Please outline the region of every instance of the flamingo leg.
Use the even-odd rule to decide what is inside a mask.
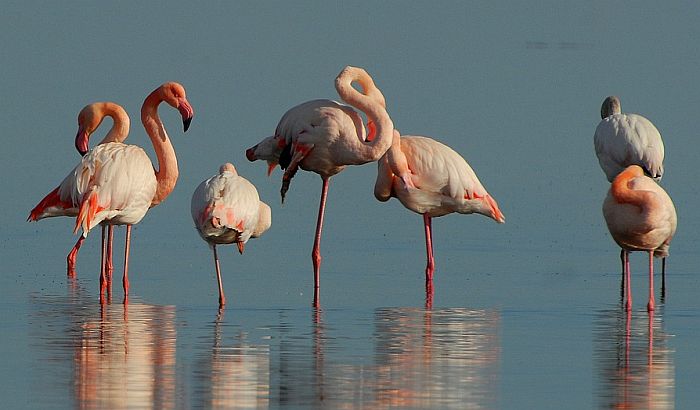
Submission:
[[[661,302],[664,303],[665,297],[665,287],[666,289],[665,283],[665,279],[666,261],[666,257],[662,257],[662,270],[661,277],[662,275],[661,292]]]
[[[654,289],[653,266],[653,251],[649,251],[649,301],[647,307],[647,311],[652,312],[655,308]]]
[[[219,292],[219,304],[220,308],[223,308],[225,304],[225,297],[222,282],[221,274],[220,269],[220,265],[216,247],[216,245],[212,245],[215,266],[217,277]]]
[[[75,267],[76,263],[77,256],[80,248],[85,238],[81,235],[67,257],[67,276],[71,277],[75,277],[76,273]]]
[[[329,177],[322,177],[322,189],[316,228],[314,245],[312,251],[312,261],[314,269],[314,297],[313,306],[317,308],[319,304],[320,274],[320,268],[322,257],[321,258],[320,248],[321,236],[327,196],[329,184]]]
[[[630,274],[629,251],[624,251],[625,272],[626,280],[625,278],[626,284],[627,297],[625,307],[626,311],[631,311],[632,307],[632,300],[631,287]]]
[[[426,277],[426,291],[432,292],[432,285],[434,269],[434,262],[432,242],[432,220],[430,216],[426,214],[423,214],[424,225],[426,246],[427,262],[425,273]]]
[[[106,255],[106,240],[105,235],[106,233],[104,229],[102,229],[102,234],[101,239],[102,237],[101,258],[100,265],[101,269],[100,276],[100,303],[103,304],[105,303],[106,283],[105,259]]]
[[[124,268],[123,275],[124,302],[127,303],[128,299],[129,282],[128,277],[128,269],[129,257],[130,245],[131,229],[131,225],[126,225],[125,246]]]
[[[107,227],[107,245],[106,264],[105,268],[107,283],[107,293],[111,295],[112,287],[113,259],[113,248],[114,226],[109,224]],[[102,230],[106,229],[103,225]]]

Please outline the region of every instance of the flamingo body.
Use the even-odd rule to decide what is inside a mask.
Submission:
[[[215,263],[219,285],[219,301],[221,306],[225,305],[225,300],[221,278],[218,256],[216,252],[216,245],[237,243],[239,252],[243,253],[244,246],[250,238],[257,238],[271,226],[271,212],[270,207],[259,199],[258,193],[254,185],[244,178],[238,175],[232,164],[228,163],[221,166],[219,173],[204,181],[196,188],[191,201],[191,214],[196,228],[201,237],[213,247]]]
[[[619,246],[628,251],[653,251],[655,256],[662,257],[668,256],[669,245],[677,227],[677,215],[673,202],[665,190],[650,178],[643,175],[637,175],[630,177],[630,173],[620,177],[620,186],[626,182],[625,190],[635,191],[639,194],[633,203],[617,194],[613,188],[609,190],[603,205],[603,212],[610,234]]]
[[[381,201],[385,201],[394,196],[408,209],[419,214],[425,214],[431,217],[437,217],[456,212],[464,214],[481,213],[501,223],[505,220],[496,203],[485,189],[472,169],[463,157],[449,147],[431,138],[420,136],[400,136],[400,149],[407,162],[413,187],[405,188],[404,182],[392,172],[388,153],[378,162],[378,176],[375,186],[375,196]]]
[[[157,185],[152,163],[143,149],[137,146],[120,143],[100,144],[89,152],[80,163],[66,178],[59,187],[59,196],[68,197],[75,203],[80,203],[80,210],[76,227],[81,226],[85,238],[90,230],[104,221],[112,225],[132,225],[140,222],[150,207]]]
[[[631,309],[631,294],[629,260],[629,251],[646,251],[649,255],[649,297],[648,310],[654,310],[653,279],[653,256],[666,258],[671,240],[676,231],[677,217],[674,205],[668,194],[655,182],[645,175],[641,167],[633,165],[627,168],[615,178],[603,204],[603,212],[605,220],[611,235],[615,241],[623,250],[623,262],[627,287],[627,295],[626,308]]]
[[[629,165],[639,165],[651,177],[658,182],[663,176],[664,145],[661,135],[653,123],[643,116],[636,114],[628,114],[620,112],[620,105],[618,97],[607,97],[600,112],[602,119],[596,129],[594,136],[594,146],[600,165],[610,182]]]

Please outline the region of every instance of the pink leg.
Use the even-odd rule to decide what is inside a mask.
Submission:
[[[79,250],[85,238],[81,235],[67,257],[67,275],[70,277],[74,277],[76,273],[75,268],[76,261]]]
[[[425,231],[426,251],[427,257],[427,263],[425,272],[426,276],[426,290],[432,292],[432,288],[434,268],[434,262],[432,242],[432,223],[431,218],[428,214],[423,214],[424,225]]]
[[[219,302],[220,308],[223,308],[225,304],[225,298],[220,270],[220,265],[216,247],[216,245],[212,245],[213,252],[216,271],[219,290]]]
[[[105,235],[106,233],[104,229],[102,229],[102,240],[101,257],[100,268],[101,266],[100,279],[100,303],[103,304],[105,303],[105,297],[107,281],[106,280],[105,262],[106,252],[106,240]]]
[[[124,296],[124,303],[127,303],[128,299],[129,284],[128,275],[128,267],[129,257],[130,243],[131,229],[131,225],[126,225],[125,253],[124,264],[123,282]]]
[[[655,309],[654,289],[653,266],[653,251],[649,251],[649,301],[646,309],[650,312]]]
[[[630,273],[629,252],[625,251],[624,255],[625,269],[627,296],[626,303],[625,307],[627,311],[631,311],[632,307],[632,301],[631,286]]]
[[[321,257],[320,248],[321,236],[327,196],[329,183],[329,177],[322,177],[323,182],[318,215],[315,237],[312,253],[312,261],[314,269],[314,296],[313,307],[319,307],[320,271]]]
[[[111,295],[112,287],[113,260],[113,240],[114,234],[113,225],[107,225],[107,252],[105,269],[107,282],[107,293]],[[103,225],[102,230],[106,229]]]

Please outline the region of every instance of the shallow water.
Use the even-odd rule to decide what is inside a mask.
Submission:
[[[429,408],[694,408],[699,401],[700,289],[700,192],[697,188],[698,51],[700,5],[656,2],[560,1],[516,3],[496,0],[487,2],[442,1],[439,7],[423,2],[232,2],[196,7],[185,1],[84,4],[9,2],[0,14],[3,62],[0,107],[4,120],[0,164],[3,210],[0,214],[0,398],[3,408]],[[503,226],[480,216],[451,215],[434,219],[435,295],[426,301],[423,270],[425,263],[422,220],[393,200],[381,204],[372,196],[377,164],[347,168],[331,180],[323,234],[320,311],[311,307],[312,277],[310,255],[321,183],[317,175],[298,172],[282,206],[279,199],[280,172],[266,178],[264,164],[246,162],[244,150],[271,134],[286,109],[315,98],[337,98],[332,79],[348,63],[368,69],[383,92],[394,124],[403,133],[433,136],[464,156],[507,217]],[[133,229],[130,263],[131,297],[125,306],[117,278],[111,303],[101,306],[98,299],[99,233],[90,234],[80,252],[76,279],[66,279],[65,256],[74,243],[73,221],[57,218],[26,224],[28,211],[60,182],[79,159],[73,147],[77,112],[89,102],[110,100],[122,104],[132,117],[128,143],[141,145],[155,158],[137,114],[144,97],[160,83],[181,81],[196,114],[189,131],[183,135],[178,112],[164,106],[159,110],[179,158],[180,176],[174,192]],[[646,257],[632,254],[633,309],[629,317],[621,307],[618,249],[608,234],[600,210],[608,185],[594,155],[593,138],[602,100],[611,93],[621,96],[623,111],[644,114],[657,125],[666,143],[664,186],[676,204],[680,225],[671,247],[664,299],[656,274],[657,309],[652,318],[646,311]],[[272,228],[238,255],[235,247],[221,247],[220,255],[228,306],[219,313],[212,255],[192,226],[189,209],[193,188],[230,160],[272,208]],[[119,276],[123,252],[123,228],[116,232],[115,275]]]

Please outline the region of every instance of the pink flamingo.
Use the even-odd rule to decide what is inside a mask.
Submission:
[[[330,178],[341,171],[348,165],[359,165],[378,160],[390,146],[393,124],[377,94],[378,90],[369,74],[361,68],[346,66],[335,79],[335,87],[341,98],[353,107],[330,100],[314,100],[306,102],[292,108],[286,112],[279,122],[274,136],[265,139],[245,152],[247,157],[251,162],[259,159],[267,160],[270,166],[268,172],[278,163],[285,170],[281,191],[283,201],[291,180],[299,168],[319,174],[322,180],[322,189],[314,243],[312,253],[312,261],[314,269],[314,306],[318,306],[321,256],[320,251],[321,234],[329,182]],[[356,108],[364,112],[372,123],[371,129],[376,130],[376,138],[367,138],[361,116],[352,107]],[[363,94],[351,87],[353,82],[358,82],[363,90]]]
[[[162,202],[174,188],[178,175],[177,161],[174,150],[165,130],[164,126],[157,113],[158,106],[163,100],[180,111],[186,132],[193,116],[193,110],[186,98],[184,87],[177,83],[172,82],[164,84],[152,92],[144,101],[141,112],[142,122],[153,144],[160,168],[156,171],[144,150],[137,146],[114,142],[99,145],[89,152],[66,178],[56,190],[60,194],[55,198],[69,198],[70,204],[78,205],[75,232],[82,227],[82,236],[86,237],[91,229],[102,223],[110,225],[126,225],[125,258],[123,280],[125,303],[128,297],[128,266],[131,225],[139,222],[150,208]],[[104,261],[106,249],[103,239],[100,297],[102,302],[107,283]],[[76,146],[86,155],[89,134],[79,133],[76,139]]]
[[[629,252],[634,251],[647,251],[649,256],[649,299],[647,307],[648,311],[653,311],[655,307],[653,283],[653,257],[667,257],[670,243],[676,229],[677,219],[675,208],[671,199],[663,189],[649,177],[645,176],[642,168],[636,165],[631,165],[615,178],[603,203],[603,212],[610,234],[623,251],[627,297],[626,302],[626,309],[631,310],[632,300],[630,281]]]
[[[259,199],[258,193],[254,185],[244,178],[238,175],[232,164],[226,163],[220,167],[219,173],[204,181],[196,188],[191,201],[191,214],[197,230],[202,238],[212,247],[219,290],[219,304],[222,308],[225,304],[225,299],[216,245],[236,243],[239,253],[243,253],[245,244],[251,237],[256,238],[262,235],[271,225],[271,212],[270,207]]]
[[[390,148],[378,163],[378,174],[374,190],[375,197],[383,202],[395,197],[408,209],[423,216],[427,256],[426,275],[426,290],[432,294],[432,282],[434,270],[434,259],[432,245],[432,218],[455,212],[463,214],[478,213],[489,217],[500,223],[504,223],[505,219],[496,202],[483,186],[470,166],[460,155],[449,147],[431,138],[419,136],[400,136],[398,131],[394,129],[392,144]]]
[[[113,125],[105,137],[98,145],[114,142],[121,143],[127,138],[130,125],[130,120],[125,110],[118,104],[111,102],[97,102],[85,106],[80,112],[78,118],[79,127],[76,140],[83,139],[86,143],[90,136],[101,124],[105,117],[112,117]],[[68,216],[73,217],[78,215],[79,203],[74,203],[71,199],[68,190],[61,191],[57,188],[43,199],[30,213],[27,221],[37,221],[44,218],[59,216]],[[73,277],[76,273],[75,268],[78,252],[85,238],[81,235],[67,257],[67,275]],[[112,266],[111,249],[113,234],[112,225],[108,225],[107,259],[106,268],[108,277],[111,277]],[[87,151],[87,146],[75,147],[82,154]]]

